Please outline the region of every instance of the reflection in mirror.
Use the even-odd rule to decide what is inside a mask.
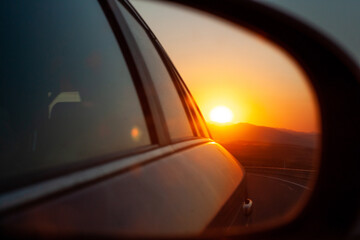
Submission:
[[[195,99],[207,123],[213,139],[227,149],[245,167],[248,196],[248,205],[244,204],[244,208],[254,205],[247,212],[248,217],[245,223],[237,224],[235,220],[226,228],[260,226],[271,221],[279,223],[305,204],[313,186],[319,161],[319,145],[320,131],[318,106],[306,75],[294,59],[281,48],[259,35],[200,12],[161,2],[141,1],[131,1],[131,2],[157,37],[167,52]]]

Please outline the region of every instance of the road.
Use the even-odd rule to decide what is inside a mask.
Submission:
[[[301,198],[311,191],[308,185],[315,173],[313,172],[298,170],[283,170],[274,168],[274,169],[251,169],[247,169],[247,174],[248,196],[253,201],[254,207],[249,222],[251,224],[262,222],[283,216],[291,210],[298,202],[304,200]]]

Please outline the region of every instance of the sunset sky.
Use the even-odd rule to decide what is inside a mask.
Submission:
[[[317,104],[304,74],[294,61],[282,50],[260,36],[246,30],[201,13],[163,3],[139,0],[130,1],[150,27],[166,50],[197,102],[206,120],[210,121],[210,113],[216,106],[227,106],[233,113],[232,123],[241,122],[246,122],[258,125],[309,132],[319,132]]]

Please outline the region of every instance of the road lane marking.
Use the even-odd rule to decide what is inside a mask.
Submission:
[[[263,177],[277,180],[281,181],[295,185],[299,187],[301,187],[307,190],[312,190],[309,187],[296,183],[290,181],[275,177],[267,176],[259,174],[252,173],[248,173],[250,176],[250,174],[252,175],[259,176]]]
[[[299,169],[293,168],[284,168],[268,167],[245,167],[245,169],[250,169],[248,170],[254,169],[258,169],[271,170],[275,170],[290,171],[307,172],[311,173],[315,173],[318,171],[314,170]]]

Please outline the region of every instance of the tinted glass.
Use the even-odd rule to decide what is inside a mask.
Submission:
[[[194,111],[195,116],[197,125],[200,131],[200,136],[205,137],[209,137],[209,134],[206,126],[202,115],[200,113],[197,106],[194,101],[192,97],[189,96],[188,99],[189,105],[191,105]]]
[[[204,121],[204,119],[200,112],[198,107],[190,93],[185,84],[183,81],[180,81],[181,86],[184,91],[185,92],[187,105],[191,108],[191,113],[193,117],[193,120],[198,131],[198,136],[206,137],[206,138],[210,137],[208,131],[208,130]]]
[[[155,85],[156,90],[160,99],[165,116],[171,139],[185,138],[183,137],[193,136],[193,133],[189,124],[189,121],[178,93],[171,78],[167,69],[153,44],[152,43],[144,29],[122,5],[118,4],[118,5],[128,24],[142,53],[144,59],[148,67],[152,79]]]
[[[141,106],[127,66],[118,44],[102,10],[97,1],[45,1],[8,1],[0,3],[0,33],[1,37],[0,52],[0,160],[0,175],[4,177],[23,174],[32,171],[80,161],[91,158],[104,158],[104,156],[118,156],[119,152],[150,144],[148,133]]]

